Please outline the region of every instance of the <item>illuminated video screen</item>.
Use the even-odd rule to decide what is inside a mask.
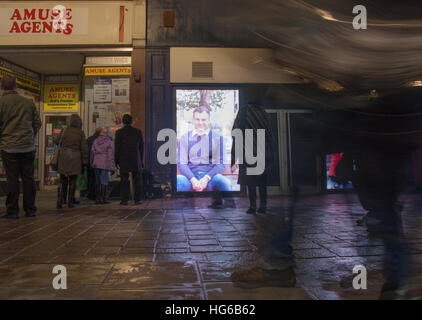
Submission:
[[[327,190],[336,190],[349,189],[353,189],[353,186],[350,180],[349,182],[348,180],[347,184],[340,184],[335,177],[336,177],[336,172],[337,166],[343,156],[343,153],[335,153],[331,154],[326,155],[326,175],[327,181],[326,186]]]
[[[237,183],[238,177],[238,169],[231,166],[232,127],[239,109],[239,90],[216,89],[210,90],[198,90],[176,89],[177,120],[177,137],[178,141],[177,154],[177,192],[198,192],[221,191],[240,191],[240,187]]]

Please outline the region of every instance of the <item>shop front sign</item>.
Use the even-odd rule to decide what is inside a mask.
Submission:
[[[58,5],[48,8],[0,8],[0,35],[59,35],[88,34],[88,8],[78,8],[66,7],[62,5]]]
[[[44,111],[78,111],[79,101],[79,84],[46,84],[44,88],[44,101],[43,105],[44,107]]]
[[[86,68],[85,69],[85,76],[100,76],[119,75],[131,75],[131,67],[88,67]]]

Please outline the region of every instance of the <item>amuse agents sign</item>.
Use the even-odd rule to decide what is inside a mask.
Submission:
[[[74,34],[88,34],[88,8],[78,8],[66,7],[62,5],[57,5],[50,8],[0,8],[0,35],[64,35],[66,36]]]
[[[79,88],[78,84],[46,84],[44,87],[44,101],[43,105],[44,111],[78,111],[79,101]]]

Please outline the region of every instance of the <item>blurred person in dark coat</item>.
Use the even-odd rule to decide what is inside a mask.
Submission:
[[[242,131],[244,141],[246,141],[246,129],[253,129],[253,154],[258,156],[258,150],[263,150],[260,148],[265,148],[265,168],[263,173],[258,175],[251,175],[247,173],[247,169],[257,166],[254,164],[250,164],[246,163],[245,150],[246,152],[245,143],[243,143],[243,163],[239,164],[239,169],[238,184],[247,186],[250,204],[250,207],[246,213],[255,214],[257,210],[256,204],[257,200],[256,188],[259,187],[260,203],[258,213],[265,213],[267,208],[267,194],[268,172],[271,172],[274,160],[274,150],[276,149],[273,143],[271,129],[268,117],[265,111],[253,104],[249,104],[240,110],[234,123],[233,129],[239,129]],[[257,129],[265,129],[265,146],[258,147],[257,142]],[[232,164],[234,165],[239,155],[236,155],[236,142],[233,138],[232,151]]]
[[[76,188],[76,183],[77,175],[81,173],[83,169],[88,163],[88,148],[85,135],[82,129],[82,121],[78,114],[73,114],[70,118],[70,123],[69,127],[61,131],[58,137],[54,141],[55,144],[60,145],[60,151],[58,159],[58,172],[60,175],[60,181],[58,187],[57,209],[61,209],[67,198],[68,206],[70,208],[74,207],[74,200]]]
[[[133,117],[126,113],[123,117],[123,121],[124,127],[116,131],[115,140],[115,164],[120,170],[120,175],[121,179],[120,184],[121,200],[120,205],[127,205],[130,197],[129,173],[132,173],[132,177],[134,185],[134,200],[135,204],[141,204],[141,184],[143,164],[143,151],[144,145],[142,131],[132,126]]]

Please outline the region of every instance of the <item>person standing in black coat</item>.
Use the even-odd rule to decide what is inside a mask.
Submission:
[[[242,147],[243,157],[245,163],[239,164],[238,184],[247,186],[250,204],[250,208],[246,212],[250,214],[254,214],[258,211],[256,205],[257,199],[256,188],[259,187],[260,203],[258,213],[266,213],[267,205],[267,185],[274,162],[274,154],[275,146],[272,138],[273,134],[271,128],[268,117],[265,111],[259,107],[253,104],[249,104],[240,109],[233,126],[233,130],[238,129],[242,130],[244,138],[246,142],[246,129],[253,129],[253,154],[257,156],[258,150],[265,151],[265,169],[263,173],[259,175],[247,175],[247,169],[250,168],[255,167],[255,164],[249,164],[245,162],[245,153],[246,147],[244,142]],[[257,140],[257,130],[264,129],[265,131],[265,146],[261,146],[258,149]],[[232,150],[232,165],[234,165],[236,161],[236,152],[235,139],[233,139]]]
[[[143,163],[142,164],[144,143],[143,142],[142,130],[132,127],[132,118],[129,114],[123,115],[123,121],[124,127],[116,131],[115,140],[115,160],[116,166],[120,168],[120,174],[121,180],[120,184],[121,200],[120,205],[127,205],[130,197],[129,174],[131,172],[135,190],[134,199],[135,204],[141,204],[141,183]]]

